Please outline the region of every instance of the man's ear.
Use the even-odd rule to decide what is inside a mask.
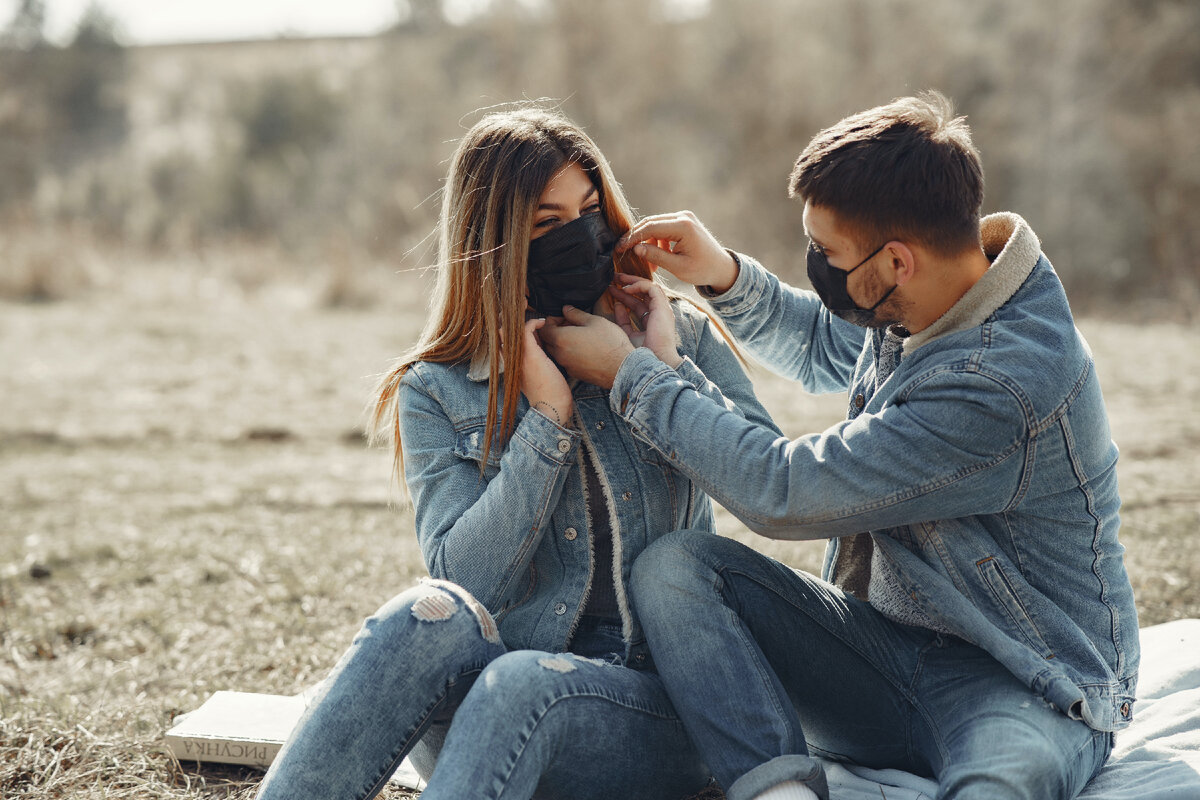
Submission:
[[[894,240],[887,243],[885,251],[889,260],[890,267],[893,271],[896,286],[902,286],[911,280],[915,275],[916,270],[914,253],[910,247],[900,240]]]

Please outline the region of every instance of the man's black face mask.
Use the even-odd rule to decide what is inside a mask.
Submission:
[[[807,271],[810,282],[824,304],[833,314],[854,324],[864,327],[881,327],[889,323],[879,319],[875,312],[880,305],[887,300],[896,287],[894,284],[875,304],[868,308],[859,307],[849,294],[847,286],[849,275],[869,261],[886,246],[886,242],[849,270],[842,270],[831,265],[823,251],[811,242],[806,255]]]
[[[527,269],[527,287],[530,304],[539,315],[560,316],[564,305],[571,305],[589,312],[614,278],[613,250],[618,238],[609,228],[602,213],[590,213],[563,225],[530,242]]]

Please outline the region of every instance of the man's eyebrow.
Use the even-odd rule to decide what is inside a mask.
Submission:
[[[563,205],[556,203],[543,203],[538,206],[537,210],[563,210]],[[590,189],[586,192],[581,201],[581,204],[587,202],[593,195],[597,194],[598,190],[593,184]]]

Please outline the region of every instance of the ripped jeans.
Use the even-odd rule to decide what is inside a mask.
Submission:
[[[421,800],[481,798],[671,798],[691,795],[705,786],[709,775],[678,719],[656,673],[622,666],[624,647],[619,624],[584,619],[572,643],[573,654],[506,649],[489,614],[463,589],[443,581],[426,581],[398,595],[367,620],[274,761],[260,788],[258,800],[367,799],[378,793],[407,754],[428,783]]]

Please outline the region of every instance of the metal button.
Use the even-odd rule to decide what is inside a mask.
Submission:
[[[1128,702],[1124,702],[1121,706],[1120,709],[1122,716],[1128,718],[1130,715],[1130,705]]]
[[[576,539],[578,533],[576,528],[572,527],[567,527],[564,532],[564,536],[568,541],[572,541]]]
[[[863,394],[857,394],[854,399],[854,404],[857,409],[862,409],[865,404],[865,398]]]
[[[559,452],[564,454],[567,453],[571,446],[569,440],[565,438],[560,438],[557,443],[557,448]]]
[[[605,426],[605,421],[602,420],[597,422],[595,426],[597,430],[603,430]]]
[[[622,495],[622,500],[628,501],[632,499],[633,495],[631,491],[625,491]]]
[[[565,603],[559,601],[554,607],[554,613],[561,616],[566,613],[567,607]]]

